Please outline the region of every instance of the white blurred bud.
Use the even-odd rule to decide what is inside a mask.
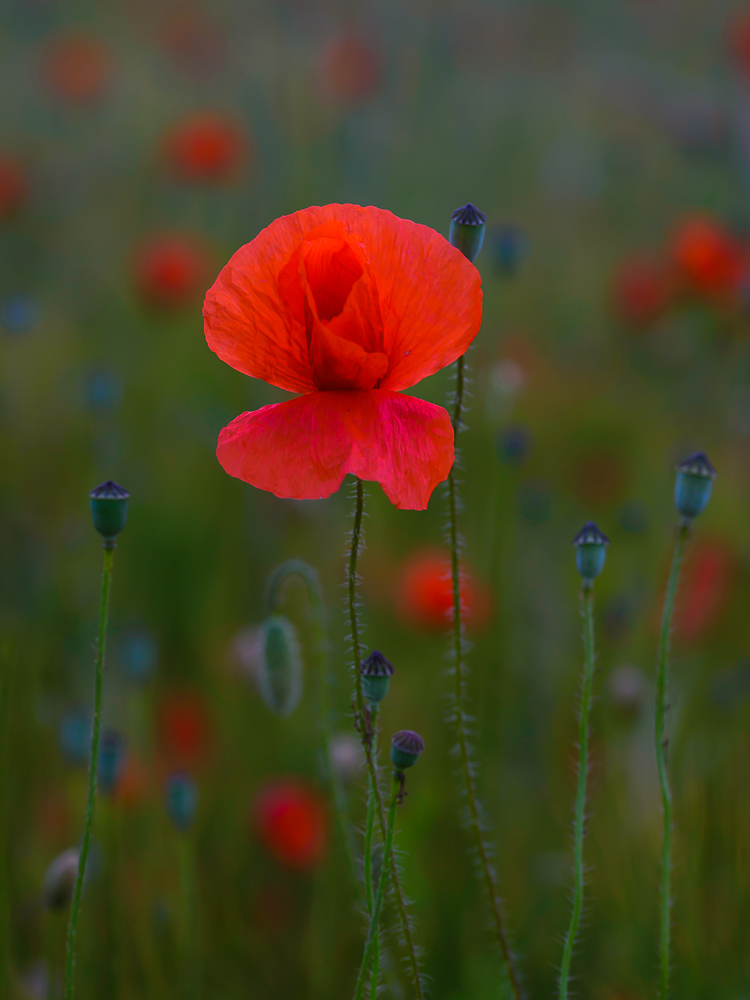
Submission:
[[[260,630],[256,627],[246,627],[238,631],[232,639],[230,652],[232,661],[239,673],[247,680],[255,684],[258,680],[260,663],[262,652],[262,636]]]
[[[57,911],[67,908],[72,899],[75,882],[78,870],[79,852],[76,848],[69,848],[53,860],[47,869],[43,880],[41,893],[43,905],[50,910]]]
[[[645,675],[639,667],[633,665],[625,664],[614,668],[609,676],[607,685],[610,700],[618,708],[625,711],[638,711],[644,703],[647,692],[647,685]]]
[[[504,419],[509,416],[517,397],[525,387],[527,381],[525,372],[519,363],[511,359],[499,359],[491,366],[486,403],[487,415],[490,420]]]
[[[343,781],[352,781],[358,776],[364,757],[360,741],[355,735],[347,733],[338,733],[332,737],[329,746],[329,756],[332,769]]]

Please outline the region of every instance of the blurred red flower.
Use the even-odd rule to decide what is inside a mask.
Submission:
[[[5,221],[17,213],[22,207],[28,196],[28,183],[24,167],[20,162],[11,156],[0,153],[0,221]]]
[[[398,612],[410,625],[442,632],[449,628],[452,621],[453,599],[450,556],[438,550],[428,549],[412,553],[402,564],[397,575],[395,591],[395,601]],[[492,600],[490,590],[476,578],[466,566],[462,566],[461,597],[465,625],[475,630],[487,623],[491,610]]]
[[[212,728],[206,703],[202,698],[190,691],[173,691],[164,698],[159,706],[157,718],[158,736],[160,747],[170,767],[189,769],[202,763],[208,755],[212,740]]]
[[[167,136],[166,147],[167,160],[171,170],[179,178],[186,181],[219,182],[229,180],[237,176],[247,156],[248,144],[246,135],[235,123],[219,114],[202,113],[193,115],[176,125]]]
[[[728,39],[729,47],[743,75],[750,76],[750,8],[746,7],[738,10],[729,22]]]
[[[675,638],[679,641],[688,642],[697,640],[719,620],[729,601],[733,587],[735,562],[733,550],[722,539],[703,537],[695,541],[687,551],[674,612],[674,626]]]
[[[207,254],[198,242],[186,236],[166,234],[152,237],[137,250],[134,265],[134,277],[137,290],[143,300],[152,305],[169,309],[180,308],[196,300],[205,287],[210,271],[210,262]]]
[[[259,839],[275,858],[288,868],[303,870],[313,867],[321,858],[326,847],[327,833],[326,813],[322,799],[314,789],[295,779],[280,779],[262,791],[254,803],[253,814],[254,823]]]
[[[652,323],[661,316],[669,305],[672,292],[672,283],[665,267],[657,262],[644,257],[633,257],[622,261],[615,273],[613,285],[613,304],[617,317],[626,323],[635,326],[644,326]]]
[[[64,103],[75,104],[91,104],[101,97],[110,81],[113,67],[110,52],[97,37],[82,33],[72,33],[59,36],[49,42],[43,52],[40,69],[42,81],[50,96]]]
[[[708,215],[697,214],[683,219],[675,231],[671,247],[673,260],[677,266],[679,275],[691,290],[708,295],[724,295],[733,293],[746,272],[748,261],[747,249],[718,221]]]
[[[323,96],[334,103],[345,105],[361,104],[371,97],[379,81],[381,73],[381,62],[377,50],[362,37],[350,31],[346,30],[330,39],[320,54],[319,73],[320,86]]]
[[[481,322],[481,278],[471,263],[436,232],[373,207],[333,205],[306,209],[277,220],[233,256],[207,294],[203,311],[208,345],[233,368],[302,396],[241,415],[220,433],[217,455],[226,472],[280,497],[321,498],[334,493],[347,473],[380,483],[391,502],[404,509],[424,509],[435,486],[447,477],[453,461],[453,430],[445,409],[400,392],[458,358],[473,340]]]

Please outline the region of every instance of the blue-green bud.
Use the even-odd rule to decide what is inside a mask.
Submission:
[[[452,213],[449,235],[449,242],[458,249],[472,262],[476,259],[481,249],[484,237],[486,217],[471,202]]]
[[[113,545],[114,539],[125,526],[127,519],[129,494],[127,490],[112,481],[108,481],[93,489],[90,493],[90,505],[93,523],[95,528],[104,539],[105,544]]]
[[[185,832],[190,828],[195,818],[198,804],[198,790],[195,782],[188,774],[173,774],[167,780],[165,791],[165,805],[167,814],[179,831]]]
[[[588,522],[574,538],[573,543],[576,548],[576,566],[585,584],[590,584],[601,573],[606,559],[606,549],[610,541],[594,522]]]
[[[281,716],[289,716],[298,705],[302,692],[303,667],[301,650],[294,626],[286,617],[278,615],[266,618],[260,627],[261,639],[261,647],[258,666],[258,678],[261,695],[271,711]]]
[[[394,734],[391,741],[391,759],[395,769],[401,771],[414,765],[423,751],[425,745],[421,736],[413,731],[404,730]]]
[[[691,519],[701,513],[705,508],[710,498],[712,492],[713,482],[717,475],[716,471],[704,453],[696,452],[676,466],[677,476],[675,487],[675,503],[678,511],[684,518]]]
[[[491,232],[490,247],[497,271],[503,275],[512,276],[516,274],[523,261],[528,254],[529,244],[527,236],[517,225],[500,225]]]
[[[370,655],[361,665],[360,670],[362,678],[362,687],[364,696],[371,704],[378,704],[384,699],[387,693],[391,677],[394,673],[394,667],[379,651],[375,650]]]

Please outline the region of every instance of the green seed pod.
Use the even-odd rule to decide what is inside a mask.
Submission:
[[[484,237],[486,217],[474,205],[468,203],[452,214],[449,235],[449,242],[458,249],[472,262],[476,259],[482,246]]]
[[[382,701],[387,693],[391,677],[394,672],[394,666],[376,649],[361,665],[360,669],[362,677],[362,688],[364,696],[370,703],[376,704]]]
[[[102,535],[106,543],[111,543],[124,527],[127,521],[129,492],[112,481],[107,481],[91,491],[89,495],[92,518],[95,529]]]
[[[299,702],[302,692],[303,664],[300,646],[294,626],[286,617],[278,615],[266,618],[260,627],[261,637],[261,649],[258,668],[259,685],[262,697],[271,711],[281,716],[288,716],[293,712]]]
[[[414,765],[423,751],[425,745],[421,736],[413,731],[404,730],[394,734],[391,741],[391,759],[395,769],[400,771]]]
[[[678,511],[685,519],[690,520],[702,512],[705,508],[710,498],[714,481],[717,475],[716,471],[704,453],[697,452],[676,466],[677,476],[675,487],[675,503]]]
[[[602,571],[606,557],[606,551],[609,540],[594,522],[588,522],[574,538],[573,543],[576,548],[576,562],[577,568],[585,584],[591,585],[593,581]]]

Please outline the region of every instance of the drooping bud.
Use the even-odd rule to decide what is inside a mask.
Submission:
[[[192,825],[197,811],[198,801],[198,790],[195,782],[188,774],[173,774],[167,780],[165,792],[165,806],[167,814],[179,831],[186,832]]]
[[[104,539],[105,544],[113,545],[115,538],[125,526],[127,519],[129,494],[127,490],[112,481],[108,481],[93,489],[90,493],[90,505],[93,523],[95,528]]]
[[[458,249],[473,263],[481,249],[484,237],[486,217],[471,202],[452,213],[449,235],[449,242]]]
[[[127,752],[125,741],[119,732],[111,729],[102,734],[99,754],[98,771],[98,780],[101,791],[105,796],[113,793],[125,767]]]
[[[261,645],[258,666],[258,678],[261,695],[272,712],[284,717],[290,715],[298,705],[302,692],[303,665],[300,646],[294,626],[286,617],[278,615],[266,618],[260,627],[261,637]]]
[[[79,851],[73,847],[61,853],[51,862],[46,871],[42,884],[41,894],[43,905],[51,911],[59,911],[68,907],[72,899],[79,861]]]
[[[404,730],[394,734],[391,741],[391,760],[396,770],[401,771],[414,765],[423,751],[425,745],[421,736],[414,731]]]
[[[573,543],[576,548],[576,562],[577,568],[585,584],[590,585],[593,581],[602,571],[606,557],[606,549],[610,541],[594,522],[588,522],[574,538]]]
[[[379,651],[374,650],[370,655],[361,665],[362,687],[364,696],[371,704],[378,704],[383,700],[387,693],[391,677],[394,673],[394,667]]]
[[[675,487],[675,503],[678,511],[684,518],[692,519],[704,510],[710,498],[712,492],[713,482],[717,475],[716,471],[704,453],[696,452],[676,466],[677,476]]]

